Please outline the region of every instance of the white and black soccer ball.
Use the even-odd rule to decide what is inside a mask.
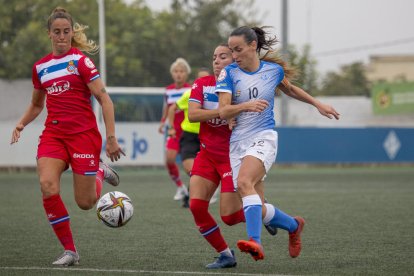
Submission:
[[[117,191],[113,191],[107,193],[100,198],[97,204],[97,215],[99,219],[107,226],[115,228],[123,226],[132,218],[134,210],[131,199],[125,194],[121,192]]]

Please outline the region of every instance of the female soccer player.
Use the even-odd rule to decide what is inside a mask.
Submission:
[[[216,47],[213,56],[213,62],[214,76],[209,76],[196,80],[193,86],[189,102],[189,120],[195,122],[201,122],[199,136],[201,144],[200,151],[195,159],[190,178],[190,209],[201,234],[221,256],[215,262],[207,265],[208,269],[226,268],[236,266],[236,260],[233,252],[228,246],[220,232],[220,229],[208,210],[209,203],[221,181],[220,206],[221,219],[230,226],[245,221],[239,194],[235,191],[232,179],[232,175],[229,157],[229,141],[231,132],[227,121],[219,118],[218,105],[218,98],[215,92],[216,79],[223,68],[233,62],[230,49],[224,44]],[[265,227],[272,235],[276,235],[276,228]]]
[[[327,117],[339,119],[339,113],[333,108],[320,102],[298,87],[291,85],[285,75],[287,65],[282,62],[272,62],[260,60],[258,55],[261,50],[269,50],[276,42],[276,38],[266,38],[267,33],[261,28],[240,27],[234,30],[229,37],[228,42],[235,62],[222,70],[218,78],[215,91],[219,94],[219,102],[220,118],[229,120],[235,118],[236,124],[232,132],[230,140],[230,159],[233,176],[233,181],[242,199],[247,232],[249,240],[239,240],[237,245],[241,251],[251,254],[256,261],[264,258],[264,252],[261,243],[262,207],[264,203],[267,212],[263,220],[264,224],[284,229],[289,232],[289,253],[292,258],[299,256],[301,249],[301,235],[305,222],[302,217],[292,217],[271,205],[264,202],[263,191],[264,191],[263,180],[275,160],[277,151],[277,133],[274,129],[275,125],[273,110],[275,91],[278,86],[286,94],[294,98],[315,106],[321,114]]]
[[[171,64],[170,71],[171,75],[174,81],[172,85],[167,86],[165,94],[165,99],[161,121],[159,128],[159,133],[164,134],[165,124],[168,114],[168,108],[180,98],[183,93],[191,87],[187,82],[188,77],[191,72],[191,68],[185,59],[181,58],[177,58],[175,62]],[[186,196],[188,196],[188,192],[180,177],[179,168],[176,162],[176,158],[180,148],[179,142],[182,133],[181,124],[184,118],[184,114],[182,110],[178,110],[174,118],[174,125],[168,125],[167,128],[174,128],[176,131],[176,136],[167,136],[166,147],[166,166],[171,178],[177,186],[176,194],[174,196],[174,200],[181,200]]]
[[[80,51],[95,52],[99,49],[93,41],[88,40],[84,32],[87,27],[73,22],[72,17],[65,9],[58,7],[52,12],[47,21],[48,33],[52,46],[52,52],[35,63],[32,71],[33,89],[31,103],[13,131],[10,144],[17,143],[24,128],[40,114],[44,107],[45,99],[48,113],[44,129],[40,137],[37,152],[37,167],[43,199],[43,205],[48,219],[57,237],[63,246],[65,251],[53,264],[67,266],[79,263],[79,255],[75,246],[70,225],[68,213],[60,196],[60,181],[62,173],[70,166],[72,167],[74,193],[76,202],[81,209],[86,210],[91,209],[95,204],[101,193],[103,178],[113,185],[118,185],[119,181],[118,175],[108,166],[100,162],[99,156],[101,149],[102,140],[91,105],[90,98],[93,94],[101,106],[105,123],[107,141],[106,146],[106,154],[113,161],[118,160],[123,152],[119,146],[115,134],[114,111],[112,102],[106,91],[97,69],[92,61]]]

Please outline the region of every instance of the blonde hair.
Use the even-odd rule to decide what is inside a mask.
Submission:
[[[78,23],[74,23],[71,15],[65,9],[61,7],[56,7],[53,11],[49,17],[47,23],[47,27],[50,32],[51,25],[54,21],[59,18],[65,19],[69,21],[71,26],[74,33],[71,43],[72,46],[91,54],[94,54],[98,52],[99,48],[93,40],[88,40],[84,30],[88,28],[88,26],[82,25]]]
[[[187,74],[189,74],[191,73],[191,69],[190,66],[187,61],[183,58],[179,57],[171,64],[170,69],[170,73],[172,73],[175,68],[179,66],[182,66],[187,72]]]

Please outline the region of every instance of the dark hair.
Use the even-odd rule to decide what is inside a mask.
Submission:
[[[268,50],[272,49],[273,44],[275,46],[278,41],[276,37],[277,36],[271,37],[267,37],[268,33],[264,31],[264,28],[270,28],[268,27],[253,27],[251,28],[247,26],[243,26],[231,31],[233,32],[229,35],[232,36],[241,36],[243,35],[247,44],[249,44],[254,41],[256,41],[257,45],[257,47],[256,51],[259,53],[262,49],[264,50]]]
[[[231,32],[230,36],[243,36],[246,43],[249,44],[255,40],[257,44],[256,52],[262,57],[259,59],[271,62],[276,63],[283,67],[284,72],[286,77],[291,80],[294,79],[297,73],[297,70],[284,61],[277,52],[272,47],[277,44],[278,41],[275,35],[272,37],[263,29],[271,27],[266,26],[262,27],[253,27],[243,26],[236,29]],[[262,54],[261,51],[265,49],[266,53]]]

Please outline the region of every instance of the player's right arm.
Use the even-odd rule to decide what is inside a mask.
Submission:
[[[21,131],[23,131],[24,127],[34,120],[42,111],[44,107],[44,104],[46,96],[44,92],[41,90],[37,89],[33,89],[31,102],[29,105],[27,109],[19,121],[16,125],[12,133],[11,144],[18,142],[20,135]]]
[[[265,110],[269,105],[267,101],[262,99],[235,104],[231,104],[231,94],[221,92],[223,93],[219,93],[219,110],[220,118],[228,120],[234,118],[243,112],[261,112]]]

